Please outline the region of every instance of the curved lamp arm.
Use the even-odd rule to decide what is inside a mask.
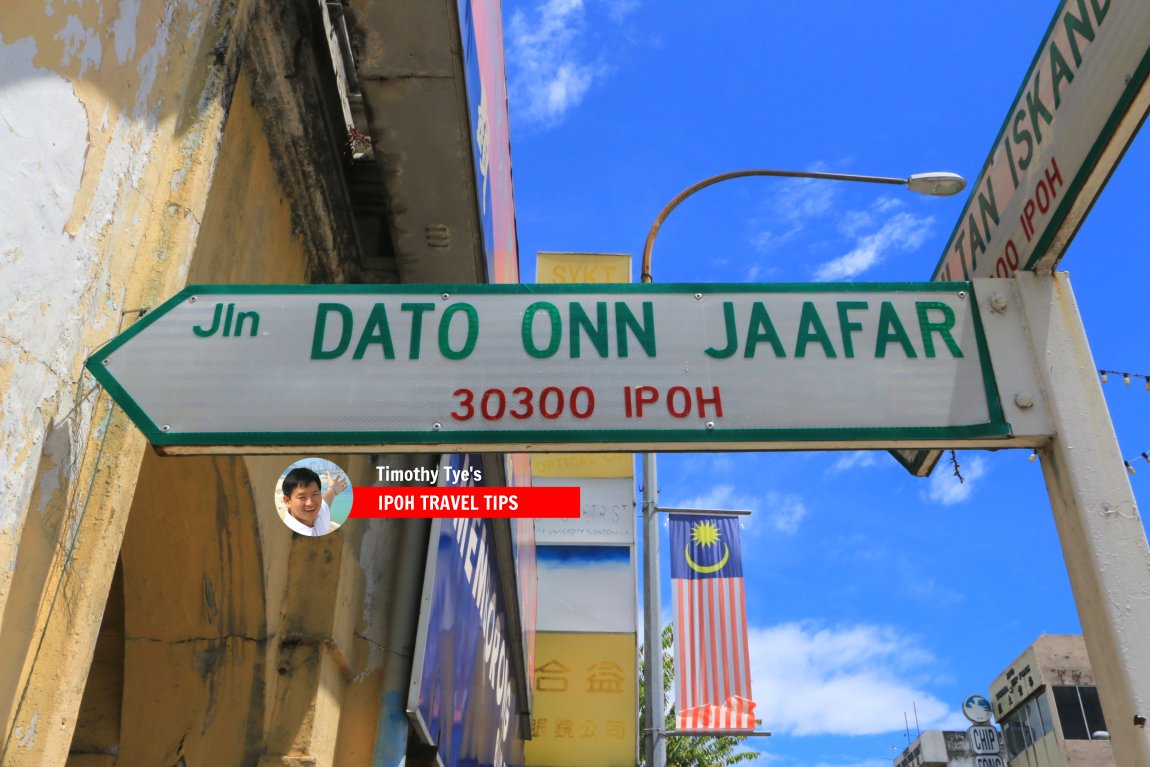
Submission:
[[[643,249],[641,267],[641,283],[652,283],[651,266],[651,257],[654,241],[662,224],[670,213],[687,198],[704,188],[731,179],[752,176],[763,176],[861,182],[904,186],[913,191],[934,196],[949,196],[960,192],[965,186],[965,180],[957,174],[945,172],[914,174],[907,178],[901,178],[802,171],[793,171],[766,169],[754,169],[733,171],[716,175],[698,182],[686,188],[672,199],[657,216],[650,229]]]

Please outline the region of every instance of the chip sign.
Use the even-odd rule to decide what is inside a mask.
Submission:
[[[974,725],[967,730],[971,746],[976,755],[992,755],[999,754],[1001,750],[998,732],[993,726],[985,725]]]

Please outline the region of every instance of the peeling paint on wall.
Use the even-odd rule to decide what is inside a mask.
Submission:
[[[68,17],[64,27],[55,38],[64,42],[64,58],[62,63],[66,66],[71,64],[73,57],[79,62],[79,73],[82,77],[89,67],[100,65],[102,58],[102,48],[100,38],[96,30],[85,27],[82,21],[75,14]]]
[[[120,64],[125,64],[134,54],[136,47],[136,34],[137,22],[140,10],[140,0],[122,0],[119,4],[120,15],[118,19],[112,23],[116,55]]]
[[[17,747],[22,748],[29,748],[35,744],[36,734],[36,729],[40,715],[37,714],[32,716],[26,729],[19,725],[15,727],[13,733],[16,739]]]
[[[88,127],[87,114],[67,78],[35,66],[36,44],[30,37],[10,43],[0,38],[0,156],[19,159],[5,163],[0,191],[0,242],[4,242],[0,303],[5,313],[0,336],[0,387],[6,392],[0,407],[0,481],[13,483],[5,494],[16,503],[0,505],[0,531],[13,534],[31,493],[34,462],[26,460],[30,451],[40,442],[58,406],[58,392],[71,390],[75,351],[60,336],[77,333],[76,306],[90,276],[89,265],[77,258],[74,240],[64,232],[64,224],[83,171]],[[39,104],[39,109],[27,109],[29,103]]]
[[[0,561],[10,568],[15,562],[14,540],[36,481],[38,447],[54,427],[70,433],[74,455],[90,437],[90,382],[83,379],[82,360],[136,318],[122,312],[141,295],[152,295],[180,282],[186,274],[190,242],[174,261],[174,268],[160,265],[174,255],[165,243],[193,234],[199,221],[187,215],[190,200],[203,192],[209,179],[197,154],[220,119],[210,111],[211,93],[219,93],[218,84],[203,82],[195,52],[204,41],[187,33],[221,10],[215,1],[174,3],[157,0],[125,0],[106,15],[104,3],[66,4],[63,9],[37,3],[6,18],[0,41],[0,157],[21,158],[0,168],[0,275],[0,317],[0,386],[6,393],[0,408],[0,480],[13,503],[0,508]],[[176,135],[187,86],[199,83],[202,92],[190,91],[196,110],[184,136]],[[40,499],[50,498],[70,477],[41,477]],[[182,32],[180,62],[168,55],[174,36]],[[178,194],[184,209],[175,210],[163,199]],[[4,604],[5,580],[0,576],[0,613]],[[58,423],[66,410],[70,423]],[[153,241],[151,258],[145,249]]]
[[[0,716],[8,729],[0,745],[0,762],[17,743],[31,754],[66,752],[91,649],[89,633],[95,632],[139,467],[142,438],[117,419],[82,366],[86,357],[138,318],[136,310],[177,290],[187,275],[207,197],[237,60],[232,46],[232,0],[124,0],[118,3],[4,0],[4,19],[0,29],[0,180],[0,478],[0,490],[9,501],[0,507],[0,641],[9,651],[0,667]],[[37,714],[54,722],[37,736],[33,722]]]
[[[337,734],[340,693],[368,653],[353,633],[360,628],[377,670],[386,655],[387,607],[393,581],[384,531],[365,545],[369,585],[347,549],[330,579],[340,584],[337,616],[308,636],[315,667],[295,679],[279,680],[267,624],[285,621],[281,601],[291,570],[286,556],[269,563],[264,557],[299,549],[276,519],[272,531],[262,530],[245,473],[222,471],[240,459],[212,464],[220,494],[205,505],[192,487],[179,495],[196,503],[180,517],[197,535],[173,534],[171,477],[144,459],[144,440],[82,369],[83,359],[180,287],[191,272],[205,281],[301,282],[307,280],[319,250],[293,226],[296,202],[306,198],[312,226],[333,241],[331,222],[348,211],[344,201],[321,196],[327,188],[276,165],[284,143],[302,134],[324,159],[331,148],[310,107],[320,99],[266,99],[265,93],[287,68],[300,77],[284,89],[324,87],[294,59],[298,53],[276,22],[304,10],[231,0],[0,0],[0,157],[0,288],[0,484],[10,502],[0,507],[0,703],[0,763],[61,765],[67,758],[85,688],[99,689],[90,673],[96,636],[117,638],[121,665],[112,674],[131,690],[105,689],[118,718],[114,739],[121,761],[171,764],[185,754],[238,754],[239,758],[201,758],[204,763],[255,763],[273,722],[280,742],[296,747],[288,732],[305,713],[310,741],[299,748],[331,750]],[[99,634],[117,556],[123,557],[120,625]],[[374,707],[379,681],[365,670],[363,696]],[[360,744],[370,747],[375,729],[373,709]],[[311,585],[315,604],[329,598],[321,583]],[[166,469],[191,482],[185,465]],[[203,506],[217,510],[211,520],[196,516]],[[268,477],[282,468],[269,460]],[[259,44],[275,41],[271,56]]]

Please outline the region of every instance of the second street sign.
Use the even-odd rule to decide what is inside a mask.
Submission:
[[[1150,109],[1150,3],[1101,0],[1062,0],[1017,94],[934,273],[935,280],[1008,277],[1018,270],[1050,271],[1055,268]]]
[[[978,441],[1004,442],[1009,436],[970,283],[897,284],[717,284],[622,286],[190,286],[92,356],[87,365],[159,451],[166,453],[293,452],[302,448],[406,450],[734,450],[906,445],[941,446]]]

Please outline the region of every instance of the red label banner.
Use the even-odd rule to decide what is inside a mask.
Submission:
[[[353,503],[349,518],[444,518],[467,517],[500,518],[578,518],[580,514],[580,492],[578,487],[353,487]]]

